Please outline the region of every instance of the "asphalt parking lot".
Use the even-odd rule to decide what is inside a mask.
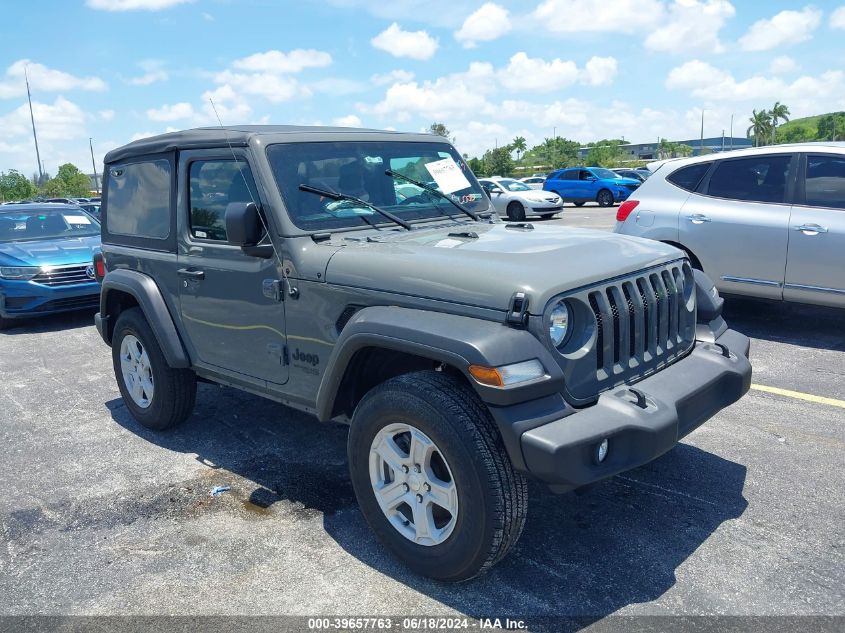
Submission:
[[[0,335],[0,431],[4,453],[0,465],[0,525],[4,546],[0,551],[0,615],[49,614],[127,614],[466,615],[472,618],[513,616],[531,623],[552,616],[582,617],[591,622],[612,615],[845,615],[845,317],[835,310],[730,300],[725,312],[731,326],[751,336],[755,389],[655,462],[598,485],[582,495],[555,496],[532,484],[528,525],[514,553],[483,579],[460,585],[445,585],[415,576],[393,561],[375,542],[356,506],[346,472],[345,427],[319,424],[284,406],[232,389],[200,384],[196,410],[189,422],[173,432],[157,434],[138,426],[122,404],[113,376],[109,350],[96,335],[91,312],[31,321]],[[567,207],[558,224],[609,228],[615,209]],[[220,484],[232,489],[214,498],[208,492]]]

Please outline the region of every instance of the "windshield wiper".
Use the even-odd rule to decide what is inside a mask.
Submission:
[[[419,187],[435,195],[448,201],[457,208],[474,220],[480,220],[480,216],[461,205],[454,200],[448,195],[443,193],[437,189],[431,187],[424,183],[389,169],[385,170],[386,175],[396,178],[397,177],[409,183]]]
[[[298,188],[303,191],[321,195],[334,200],[344,200],[354,202],[362,205],[373,210],[409,231],[412,230],[411,225],[406,221],[389,212],[378,207],[362,199],[349,195],[322,189],[303,184],[300,184]]]

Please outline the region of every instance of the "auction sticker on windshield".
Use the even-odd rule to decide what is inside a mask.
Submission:
[[[425,166],[443,193],[447,194],[464,189],[469,188],[471,185],[462,172],[460,168],[453,159],[450,157],[441,160],[428,163]]]

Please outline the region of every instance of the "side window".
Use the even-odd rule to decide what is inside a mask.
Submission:
[[[677,170],[667,176],[666,180],[675,185],[687,191],[695,191],[712,164],[712,162],[706,162],[687,166]]]
[[[578,178],[578,170],[570,170],[563,173],[563,179],[568,180],[577,180]]]
[[[785,199],[787,175],[791,158],[790,154],[784,154],[720,161],[710,179],[708,194],[712,196],[743,201],[782,203]]]
[[[806,205],[841,209],[845,209],[845,156],[829,155],[808,155],[805,178],[805,201]]]
[[[171,167],[168,159],[158,159],[148,161],[114,165],[109,166],[106,207],[107,211],[107,231],[113,234],[152,239],[165,240],[170,234],[172,212],[171,205]]]
[[[193,161],[189,167],[190,189],[190,204],[189,229],[192,236],[199,239],[226,241],[227,237],[225,226],[225,209],[230,202],[242,202],[259,201],[254,180],[248,165],[245,161],[239,161],[223,159]]]

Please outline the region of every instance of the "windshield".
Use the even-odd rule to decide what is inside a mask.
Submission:
[[[503,179],[497,182],[501,185],[510,191],[529,191],[532,189],[524,183],[516,180],[508,179]]]
[[[43,207],[11,210],[0,209],[0,242],[30,241],[63,238],[95,236],[100,234],[100,225],[93,217],[81,209],[52,209]]]
[[[623,177],[607,169],[599,168],[594,168],[590,171],[597,177],[601,179],[617,179]]]
[[[487,210],[488,203],[471,171],[459,154],[449,144],[388,141],[345,141],[278,144],[268,145],[267,156],[290,217],[297,226],[309,232],[362,226],[391,222],[371,208],[350,200],[334,200],[298,189],[302,185],[356,197],[389,212],[406,221],[444,217],[456,210],[448,201],[402,180],[384,174],[387,169],[407,176],[448,194],[457,202],[473,212]]]

